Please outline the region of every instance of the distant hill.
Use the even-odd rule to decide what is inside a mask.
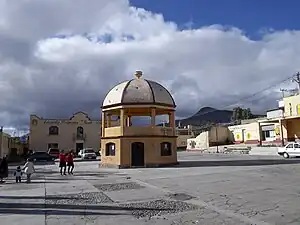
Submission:
[[[228,124],[232,123],[231,118],[233,114],[233,110],[220,110],[210,107],[202,107],[197,113],[190,117],[180,120],[176,120],[176,125],[180,124],[182,126],[192,125],[197,126],[204,126],[215,124]],[[254,118],[263,117],[263,115],[254,115],[253,114]]]
[[[190,117],[181,120],[177,120],[176,123],[177,125],[180,121],[181,126],[192,125],[196,126],[200,126],[208,124],[221,123],[230,123],[233,112],[234,111],[228,110],[219,110],[214,108],[208,107],[202,107],[197,113]]]

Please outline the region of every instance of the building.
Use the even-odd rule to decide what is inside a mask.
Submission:
[[[235,144],[242,144],[270,145],[280,145],[280,137],[279,128],[280,124],[278,122],[274,121],[267,121],[264,119],[260,118],[260,119],[251,120],[251,122],[249,119],[248,124],[245,120],[243,124],[230,126],[227,128],[232,132]],[[261,121],[266,121],[264,122],[262,123]]]
[[[209,130],[201,132],[197,137],[187,139],[187,146],[186,150],[189,151],[207,150],[208,148],[212,146],[229,144],[233,142],[233,139],[231,131],[225,126],[215,126],[210,128],[209,129]]]
[[[278,102],[278,108],[267,111],[267,119],[259,121],[261,126],[268,123],[273,123],[278,124],[275,132],[282,145],[283,145],[290,141],[300,141],[300,94],[288,96]]]
[[[86,113],[82,112],[77,112],[69,118],[61,119],[49,119],[41,118],[36,115],[30,115],[30,120],[29,149],[36,151],[46,151],[50,148],[57,148],[67,150],[72,149],[76,149],[77,153],[80,149],[87,148],[92,148],[96,150],[100,150],[100,144],[101,120],[92,120]]]
[[[194,133],[192,129],[192,126],[188,125],[190,126],[182,127],[178,127],[176,128],[177,142],[177,150],[183,149],[185,150],[187,146],[187,140],[191,138],[195,137]]]
[[[9,155],[10,151],[11,140],[11,136],[8,134],[3,132],[3,128],[0,128],[0,156],[1,158],[5,156]]]
[[[105,97],[102,107],[102,128],[101,149],[102,161],[100,165],[103,167],[115,167],[119,168],[156,166],[177,164],[177,155],[175,119],[175,103],[170,93],[160,84],[150,80],[142,79],[142,71],[137,71],[134,79],[120,83],[111,89]],[[131,122],[132,117],[148,116],[152,119],[148,126],[133,126]],[[169,119],[167,127],[156,126],[156,115],[168,115]],[[120,118],[120,124],[116,126],[111,125],[111,118],[116,116]]]

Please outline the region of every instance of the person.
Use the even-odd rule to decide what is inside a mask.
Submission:
[[[23,173],[20,166],[19,165],[14,173],[14,175],[16,179],[16,183],[21,183],[21,178],[23,174]]]
[[[27,183],[30,183],[31,181],[31,177],[32,175],[35,171],[34,165],[31,161],[31,159],[27,159],[27,161],[24,166],[23,169],[27,176]]]
[[[67,156],[67,162],[68,170],[68,174],[73,174],[74,164],[74,159],[73,150],[71,150]]]
[[[66,175],[66,156],[64,152],[64,151],[63,149],[59,155],[59,160],[60,174],[62,175]]]
[[[0,182],[2,183],[4,182],[3,179],[8,177],[8,164],[6,158],[6,156],[4,156],[0,164]]]

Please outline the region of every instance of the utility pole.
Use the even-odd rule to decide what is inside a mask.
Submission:
[[[293,76],[292,81],[292,82],[296,82],[298,86],[298,92],[300,95],[300,73],[298,72]]]
[[[282,98],[286,97],[285,96],[285,92],[289,91],[286,89],[280,89],[280,90],[282,93]]]
[[[219,148],[218,144],[219,146],[218,140],[219,142],[218,137],[218,125],[215,126],[216,132],[216,145],[217,143],[216,149],[216,153],[219,153]]]

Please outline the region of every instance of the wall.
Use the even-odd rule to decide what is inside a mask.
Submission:
[[[180,133],[177,137],[176,144],[177,142],[177,148],[186,148],[187,146],[187,140],[194,137],[192,136],[194,135],[180,135]]]
[[[29,145],[29,149],[33,150],[42,151],[48,151],[48,143],[58,143],[58,147],[61,149],[71,149],[76,147],[76,142],[83,142],[83,148],[90,147],[95,149],[99,149],[100,145],[100,141],[101,121],[95,120],[91,120],[88,115],[82,112],[79,112],[74,114],[71,118],[61,119],[46,119],[40,118],[35,115],[30,115],[30,126]],[[76,135],[77,127],[82,126],[84,130],[84,140],[77,140]],[[49,135],[49,126],[59,126],[59,135]]]
[[[113,166],[113,165],[125,167],[131,167],[131,144],[135,142],[144,142],[144,149],[145,165],[171,164],[177,162],[177,154],[176,137],[151,137],[145,138],[133,137],[129,138],[123,137],[121,138],[106,138],[101,140],[101,151],[102,159],[101,166],[106,167]],[[160,156],[161,149],[160,144],[163,142],[170,142],[172,147],[172,156]],[[105,156],[105,145],[110,142],[115,143],[115,148],[116,156]]]
[[[193,138],[187,139],[187,146],[186,150],[188,151],[192,151],[205,150],[209,148],[209,133],[210,132],[206,131],[201,133],[195,138]]]
[[[285,97],[283,100],[284,102],[284,115],[285,117],[294,116],[300,115],[300,95],[296,95],[294,96]]]
[[[260,131],[259,124],[258,122],[254,122],[252,123],[240,125],[229,126],[228,128],[232,133],[234,138],[234,142],[237,143],[255,144],[259,144],[260,142]]]
[[[10,145],[10,135],[5,133],[2,133],[2,135],[0,133],[0,138],[2,137],[2,140],[0,140],[1,147],[0,150],[1,150],[0,155],[1,159],[4,155],[5,156],[9,155]]]
[[[268,119],[279,118],[283,116],[283,110],[281,109],[275,109],[277,110],[273,110],[267,111],[267,117]]]
[[[210,146],[218,144],[229,144],[229,143],[234,141],[234,140],[233,136],[231,132],[228,128],[229,127],[216,126],[218,127],[212,127],[210,131],[209,132],[209,140]]]

